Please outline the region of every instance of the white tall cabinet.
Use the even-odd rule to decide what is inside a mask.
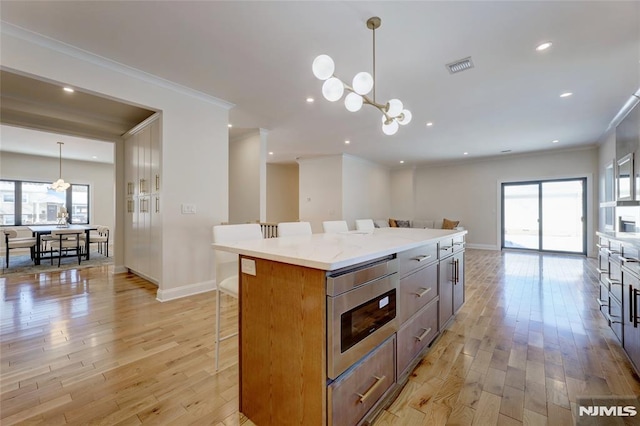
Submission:
[[[124,253],[125,257],[124,264],[131,271],[156,283],[160,281],[161,243],[161,176],[160,120],[158,116],[133,130],[129,136],[125,138],[125,187],[126,201],[125,206]]]

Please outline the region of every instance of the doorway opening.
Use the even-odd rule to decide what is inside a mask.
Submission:
[[[502,217],[501,248],[571,253],[586,255],[586,178],[572,178],[568,179],[546,180],[507,183],[502,183],[501,194]]]

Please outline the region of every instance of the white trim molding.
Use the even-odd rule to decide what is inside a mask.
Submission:
[[[216,289],[216,285],[215,280],[211,280],[198,283],[191,284],[175,288],[163,290],[161,289],[158,290],[156,300],[163,302],[212,291]]]
[[[472,249],[487,250],[500,251],[500,247],[498,245],[486,244],[478,244],[466,243],[465,246],[467,248]]]

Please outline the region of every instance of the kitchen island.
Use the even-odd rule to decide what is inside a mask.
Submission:
[[[372,231],[314,235],[214,244],[215,249],[240,254],[239,328],[240,411],[257,425],[349,425],[361,423],[375,415],[404,384],[417,361],[464,301],[464,239],[467,231],[426,229],[385,228]],[[355,296],[366,302],[352,302]]]

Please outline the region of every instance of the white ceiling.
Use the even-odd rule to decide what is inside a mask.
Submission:
[[[60,149],[57,143],[59,141],[63,142],[62,153],[63,160],[76,160],[109,163],[114,163],[114,143],[58,134],[37,130],[4,125],[0,125],[0,151],[59,158],[60,154]]]
[[[166,1],[116,2],[110,1],[58,2],[2,1],[2,20],[236,104],[229,117],[235,128],[267,128],[269,150],[275,152],[270,161],[291,161],[298,157],[344,152],[392,166],[405,159],[405,165],[494,156],[505,150],[517,153],[595,145],[622,105],[640,86],[640,2],[594,2],[512,1],[508,2],[330,1],[283,2],[261,1]],[[400,98],[413,113],[413,121],[392,137],[382,134],[379,113],[369,106],[356,113],[347,112],[341,102],[331,103],[321,97],[321,83],[311,73],[311,64],[316,55],[326,52],[336,61],[336,75],[347,82],[359,71],[372,71],[372,34],[364,24],[370,16],[380,16],[383,25],[376,32],[377,101]],[[471,55],[476,68],[451,76],[444,65]],[[553,47],[543,53],[534,50],[542,41],[553,41]],[[566,99],[558,96],[566,90],[574,94]],[[316,98],[312,105],[304,100],[309,96]]]

